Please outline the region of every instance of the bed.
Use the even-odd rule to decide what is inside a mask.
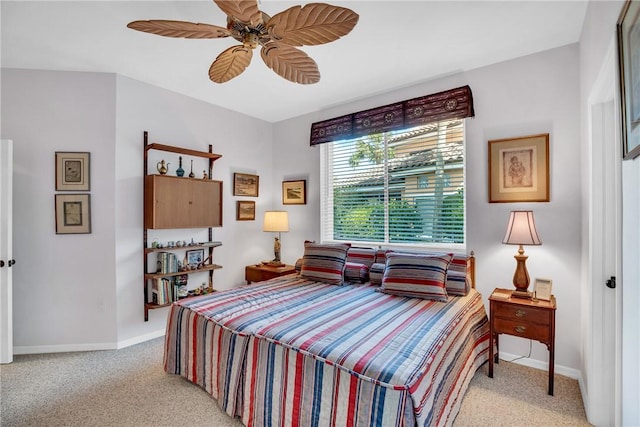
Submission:
[[[488,358],[489,327],[481,295],[471,286],[465,296],[448,296],[441,301],[381,292],[381,287],[370,282],[338,285],[312,279],[304,272],[173,303],[169,312],[165,340],[164,368],[168,373],[180,375],[206,390],[230,416],[239,416],[246,426],[282,425],[291,426],[410,426],[451,425],[457,415],[463,396],[474,373]],[[473,261],[466,278],[473,278]]]

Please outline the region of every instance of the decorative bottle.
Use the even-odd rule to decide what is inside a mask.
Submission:
[[[179,159],[179,165],[177,169],[176,170],[176,174],[179,178],[180,177],[184,176],[184,172],[185,172],[183,168],[182,167],[182,156],[180,156]]]
[[[189,176],[190,178],[194,178],[195,176],[195,174],[193,172],[193,160],[191,160],[191,170]]]

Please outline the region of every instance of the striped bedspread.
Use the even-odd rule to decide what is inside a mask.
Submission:
[[[480,295],[474,289],[467,297],[450,297],[447,303],[387,295],[368,285],[338,286],[304,280],[295,274],[258,284],[182,301],[172,306],[168,320],[165,348],[165,371],[183,376],[207,390],[228,414],[240,416],[246,425],[359,426],[449,425],[453,422],[468,384],[477,368],[488,359],[488,323]]]

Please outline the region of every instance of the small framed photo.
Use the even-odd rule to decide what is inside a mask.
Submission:
[[[552,292],[552,280],[540,278],[536,278],[534,282],[534,294],[535,298],[548,301],[551,300]]]
[[[190,250],[186,251],[187,262],[189,266],[195,268],[202,264],[204,260],[204,249],[193,249],[195,250]]]
[[[56,234],[87,234],[91,233],[91,225],[90,194],[55,194],[55,201]]]
[[[282,186],[282,201],[284,205],[306,204],[306,180],[297,180],[295,181],[283,181]]]
[[[236,219],[239,221],[246,221],[255,220],[255,202],[251,201],[237,201],[237,212]]]
[[[489,203],[520,202],[549,202],[549,133],[536,135],[489,141]]]
[[[241,196],[258,197],[259,193],[259,176],[250,174],[238,173],[234,173],[233,196]]]
[[[56,170],[56,183],[55,187],[56,191],[90,191],[90,152],[55,152]]]

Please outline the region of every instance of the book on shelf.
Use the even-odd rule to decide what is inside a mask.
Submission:
[[[156,304],[161,305],[167,304],[172,302],[176,300],[176,292],[174,289],[175,285],[173,280],[169,278],[158,278],[152,280],[151,292],[151,296],[150,301]]]

